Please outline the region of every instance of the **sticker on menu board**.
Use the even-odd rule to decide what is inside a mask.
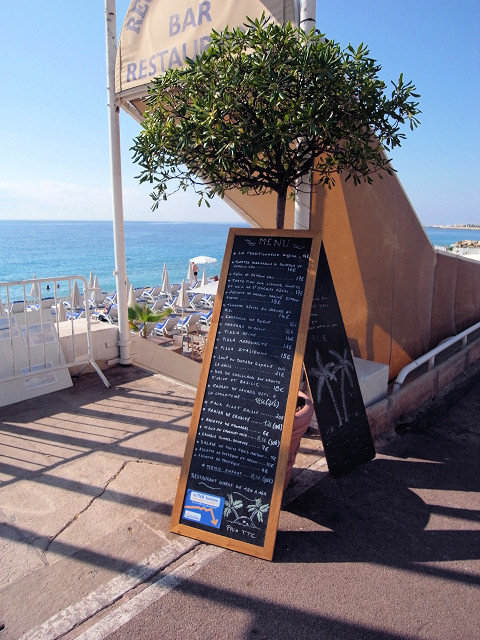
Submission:
[[[201,492],[188,489],[183,512],[183,518],[197,523],[216,528],[220,528],[222,518],[224,502],[224,498]]]

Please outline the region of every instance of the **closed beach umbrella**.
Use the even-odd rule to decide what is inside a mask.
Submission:
[[[91,296],[91,300],[96,304],[102,301],[102,294],[101,287],[100,287],[97,275],[95,275],[94,280],[93,286],[93,290]]]
[[[189,307],[190,303],[190,299],[187,292],[187,288],[185,284],[185,280],[182,280],[182,284],[179,293],[176,303],[176,306],[182,308],[182,319],[184,314],[184,310]]]
[[[83,308],[84,304],[82,295],[81,294],[76,280],[75,279],[74,284],[72,289],[71,300],[71,305],[72,309],[78,309]]]
[[[5,308],[1,299],[0,300],[0,316],[5,316],[6,314]]]
[[[161,292],[166,295],[170,296],[171,294],[171,285],[168,272],[166,268],[166,265],[164,265],[163,278],[162,283],[162,287]]]
[[[39,284],[37,283],[33,283],[30,292],[30,297],[35,298],[40,298],[40,291]],[[32,279],[36,280],[36,274],[34,274]]]
[[[128,307],[135,308],[135,297],[133,285],[131,283],[128,296]]]
[[[62,322],[66,320],[67,320],[66,311],[65,312],[65,307],[62,301],[61,301],[57,304],[56,308],[56,312],[58,320],[58,322]]]
[[[201,286],[205,286],[207,283],[206,270],[204,266],[203,269],[203,270],[201,282]]]
[[[91,289],[93,288],[94,284],[94,275],[93,270],[91,270],[88,282],[88,288]]]

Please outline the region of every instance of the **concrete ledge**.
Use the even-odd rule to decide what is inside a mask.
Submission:
[[[119,356],[118,339],[118,326],[103,322],[91,321],[90,325],[91,331],[91,345],[93,356],[98,365],[102,370],[108,368],[110,363],[115,364]],[[59,337],[63,352],[67,363],[74,362],[76,359],[85,360],[88,355],[86,325],[86,319],[78,319],[73,322],[73,340],[72,337],[72,331],[71,322],[67,321],[59,323]],[[85,372],[91,372],[95,371],[86,359],[86,365],[83,364],[75,365],[69,368],[71,375],[74,375],[80,371]]]
[[[134,364],[152,371],[157,372],[178,381],[192,386],[196,388],[198,385],[201,368],[201,364],[192,360],[189,358],[177,353],[167,346],[157,344],[153,341],[136,336],[132,336],[131,341],[131,353]]]
[[[409,421],[411,416],[420,410],[428,407],[430,403],[447,391],[448,387],[461,380],[462,376],[468,376],[470,372],[466,369],[472,366],[475,372],[480,369],[480,339],[477,339],[459,352],[412,381],[404,384],[400,390],[370,407],[366,410],[373,438],[377,437],[395,428],[398,424]]]

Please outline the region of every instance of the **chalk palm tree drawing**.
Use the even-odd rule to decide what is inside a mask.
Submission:
[[[331,383],[332,381],[337,382],[335,367],[333,362],[324,365],[321,359],[320,353],[316,349],[316,359],[317,367],[311,368],[308,372],[309,376],[317,378],[317,401],[320,405],[324,385],[326,386],[330,394],[335,411],[336,412],[339,425],[343,424],[342,416],[339,411]]]
[[[247,509],[250,513],[250,519],[253,523],[255,516],[259,522],[263,522],[263,514],[268,512],[270,504],[262,504],[261,498],[257,498],[254,503],[247,505]]]
[[[227,498],[224,504],[224,516],[227,517],[233,512],[235,519],[239,519],[239,515],[237,510],[242,508],[243,504],[242,500],[235,500],[232,494],[228,494]]]
[[[329,350],[330,354],[335,357],[338,361],[333,370],[333,374],[336,374],[338,370],[341,373],[340,378],[342,404],[345,422],[348,422],[349,418],[346,405],[345,388],[345,378],[348,378],[351,387],[353,387],[353,379],[350,370],[354,369],[353,363],[348,357],[348,352],[345,348],[343,356],[333,350]]]

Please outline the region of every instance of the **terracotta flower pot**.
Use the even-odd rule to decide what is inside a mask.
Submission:
[[[287,463],[287,466],[284,485],[284,490],[286,489],[290,481],[295,460],[300,444],[301,439],[309,426],[313,415],[314,409],[313,403],[308,396],[301,392],[298,393],[299,397],[303,398],[305,402],[304,406],[296,412],[294,422],[291,441]]]

